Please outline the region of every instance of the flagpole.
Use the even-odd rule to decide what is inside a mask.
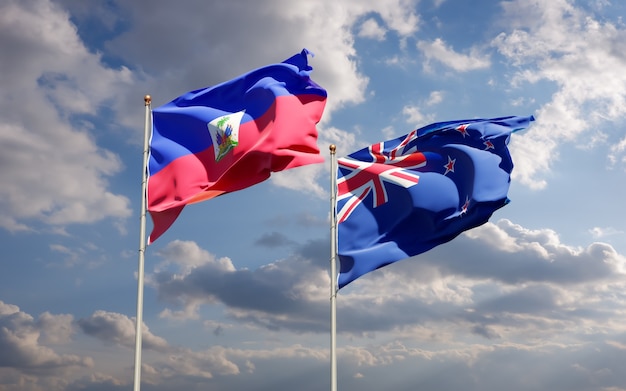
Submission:
[[[336,213],[337,179],[337,170],[336,147],[333,143],[329,146],[330,152],[330,161],[331,165],[330,176],[331,180],[330,184],[331,222],[331,246],[330,269],[331,282],[330,287],[330,310],[331,308],[330,321],[331,328],[330,337],[330,352],[331,374],[331,391],[337,391],[337,370],[336,347],[336,309],[337,287],[337,269],[336,265],[337,247],[337,217]]]
[[[146,216],[147,212],[146,201],[146,192],[148,176],[147,169],[149,149],[149,142],[151,123],[151,99],[150,95],[145,95],[144,99],[145,105],[145,120],[144,135],[143,158],[143,168],[141,198],[140,225],[140,237],[138,267],[137,304],[135,347],[134,374],[134,391],[140,391],[141,373],[142,330],[143,321],[142,319],[143,309],[144,268],[144,263],[146,244]]]

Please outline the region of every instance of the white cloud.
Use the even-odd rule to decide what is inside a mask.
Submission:
[[[379,25],[375,19],[370,18],[362,23],[357,34],[357,36],[361,37],[374,39],[378,41],[382,41],[385,39],[386,31],[383,27]]]
[[[612,167],[616,166],[621,167],[626,171],[626,136],[617,143],[611,146],[608,158],[610,163]]]
[[[88,318],[79,319],[77,323],[84,333],[106,342],[112,342],[130,348],[134,348],[135,344],[135,321],[122,314],[100,310],[97,310]],[[168,345],[164,339],[151,333],[148,327],[144,323],[142,331],[143,343],[143,348],[159,351],[163,351],[167,349]]]
[[[432,91],[427,99],[422,100],[416,105],[405,105],[402,110],[402,114],[406,117],[406,122],[414,129],[424,126],[434,121],[435,115],[433,114],[424,114],[421,108],[435,106],[443,101],[444,91]]]
[[[428,101],[427,99],[426,104],[430,106],[438,104],[442,102],[445,94],[443,91],[432,91],[429,96]]]
[[[414,128],[418,128],[425,125],[433,119],[434,115],[424,114],[418,106],[413,106],[407,105],[403,107],[402,112],[403,115],[406,116],[406,122]]]
[[[66,13],[49,0],[39,0],[30,2],[8,1],[0,5],[0,49],[12,55],[0,57],[2,92],[0,99],[0,115],[4,118],[0,128],[0,159],[2,163],[0,173],[0,209],[4,216],[0,222],[6,230],[25,230],[29,221],[37,220],[56,225],[93,222],[109,217],[124,219],[131,214],[127,197],[110,192],[106,178],[119,172],[122,168],[119,158],[114,154],[97,146],[91,133],[92,129],[73,120],[73,116],[81,114],[95,115],[101,106],[114,98],[118,87],[131,82],[131,75],[128,69],[113,70],[103,66],[99,55],[91,53],[84,47]]]
[[[70,354],[60,354],[42,343],[63,343],[68,341],[72,331],[72,315],[54,315],[47,313],[42,314],[37,323],[32,316],[20,311],[19,307],[0,301],[0,353],[0,368],[7,367],[28,371],[58,371],[57,375],[79,367],[93,367],[93,360],[89,357],[82,357]]]
[[[272,183],[280,187],[298,191],[305,193],[311,194],[317,197],[326,197],[328,193],[326,188],[321,186],[318,179],[324,174],[328,174],[328,163],[320,163],[321,164],[303,166],[297,168],[279,172],[272,175],[270,179]],[[321,151],[322,154],[326,153],[328,156],[328,151]],[[326,155],[326,162],[328,162],[328,159]]]
[[[465,72],[478,69],[488,68],[491,64],[489,58],[483,54],[479,53],[477,49],[472,48],[468,54],[461,54],[448,47],[442,39],[438,38],[431,42],[421,41],[417,42],[417,48],[423,52],[426,58],[424,65],[424,70],[431,70],[431,62],[435,61],[446,67],[458,72]]]
[[[320,141],[320,145],[327,145],[334,144],[337,148],[336,152],[337,156],[343,156],[354,151],[358,147],[357,138],[362,135],[358,128],[351,131],[342,130],[335,127],[324,128],[323,135]]]
[[[71,341],[71,337],[75,332],[73,324],[73,316],[68,314],[54,315],[48,312],[45,312],[39,316],[37,323],[42,331],[42,339],[44,342],[58,344]]]
[[[589,230],[589,231],[593,237],[597,239],[609,236],[624,234],[624,232],[611,227],[593,227],[593,228]]]
[[[514,83],[524,82],[535,83],[542,80],[553,82],[558,88],[551,100],[536,113],[537,120],[530,130],[513,139],[511,146],[515,149],[516,169],[513,177],[534,188],[543,188],[547,184],[545,180],[537,178],[539,173],[548,171],[557,157],[557,146],[564,142],[575,142],[606,121],[614,121],[626,115],[626,57],[624,53],[626,30],[608,22],[595,20],[570,2],[563,0],[533,3],[514,1],[503,3],[506,12],[516,29],[510,33],[501,33],[492,44],[507,58],[519,67]],[[619,162],[620,148],[613,147],[610,159],[612,163]],[[604,127],[608,134],[610,127]],[[604,139],[598,135],[597,140]]]

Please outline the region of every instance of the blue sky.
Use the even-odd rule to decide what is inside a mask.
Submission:
[[[339,156],[436,121],[516,115],[537,117],[530,129],[513,135],[510,146],[515,166],[508,205],[496,212],[488,223],[422,255],[370,273],[341,290],[338,297],[338,385],[343,390],[626,390],[626,278],[626,125],[626,5],[619,1],[516,0],[508,1],[411,0],[227,1],[141,1],[5,0],[0,5],[0,241],[4,252],[0,266],[0,390],[129,390],[132,386],[144,99],[149,93],[156,107],[189,90],[216,84],[258,67],[283,60],[307,47],[312,53],[313,79],[327,89],[329,98],[319,129],[319,146],[327,162],[279,173],[257,186],[186,208],[174,226],[146,251],[142,390],[298,389],[317,390],[329,388],[329,189],[328,144],[337,144]]]

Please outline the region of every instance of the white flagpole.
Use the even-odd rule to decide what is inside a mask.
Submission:
[[[134,373],[134,391],[140,391],[141,373],[142,330],[144,274],[144,263],[146,244],[146,216],[147,212],[146,201],[146,193],[148,176],[147,169],[149,150],[149,141],[151,126],[151,98],[149,94],[144,97],[145,107],[145,122],[144,135],[143,158],[143,169],[141,199],[140,224],[140,238],[138,268],[137,303],[136,326]]]
[[[331,164],[330,175],[331,179],[330,190],[331,195],[330,199],[331,203],[331,247],[330,270],[331,281],[330,292],[330,305],[331,309],[330,320],[331,325],[330,342],[331,382],[331,391],[337,391],[337,370],[336,347],[336,309],[337,287],[337,269],[336,265],[337,249],[337,216],[336,212],[337,180],[337,169],[336,146],[331,143],[330,148],[330,160]]]

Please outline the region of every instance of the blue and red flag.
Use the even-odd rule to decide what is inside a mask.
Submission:
[[[338,160],[337,203],[337,241],[340,264],[338,284],[340,288],[367,273],[387,265],[425,252],[454,238],[464,231],[485,224],[494,212],[510,202],[507,196],[513,164],[507,146],[511,133],[526,128],[535,119],[531,116],[451,121],[431,124],[398,138],[369,146]]]
[[[324,161],[318,150],[316,125],[320,120],[325,106],[327,92],[310,78],[311,68],[308,63],[309,53],[306,49],[281,63],[269,65],[249,72],[237,78],[215,86],[189,92],[152,111],[153,122],[148,169],[147,204],[154,226],[147,243],[153,242],[171,226],[186,205],[210,199],[223,194],[243,189],[265,180],[274,172]]]

